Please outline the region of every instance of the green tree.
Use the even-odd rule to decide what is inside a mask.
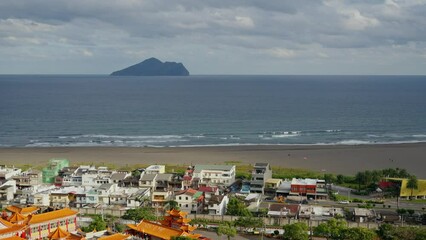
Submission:
[[[252,216],[251,212],[247,209],[244,203],[237,198],[235,197],[231,197],[228,203],[227,208],[227,213],[228,215],[239,216]]]
[[[324,237],[327,239],[335,240],[339,240],[343,239],[343,232],[347,229],[347,225],[345,221],[343,220],[338,220],[333,218],[324,223],[319,224],[314,230],[314,234],[315,236]]]
[[[92,222],[86,227],[82,227],[81,229],[85,232],[92,232],[93,230],[100,231],[104,230],[107,228],[107,224],[100,215],[97,215],[92,218]]]
[[[173,209],[178,210],[180,209],[177,202],[173,200],[169,200],[171,201],[167,201],[165,205],[165,210],[171,210]]]
[[[358,190],[360,193],[361,189],[361,185],[364,185],[365,183],[365,176],[364,172],[358,172],[355,177],[355,179],[358,184]]]
[[[336,176],[336,182],[339,184],[343,184],[345,182],[345,178],[344,175],[340,174]]]
[[[356,227],[354,228],[348,228],[343,231],[343,239],[348,240],[374,240],[376,237],[376,233],[372,230],[366,228]]]
[[[172,236],[171,240],[192,240],[194,239],[189,237],[183,236]]]
[[[308,227],[306,224],[307,223],[299,222],[297,223],[296,223],[285,225],[283,227],[284,230],[283,239],[288,240],[309,240]]]
[[[235,228],[231,222],[224,222],[220,224],[217,230],[217,235],[220,236],[224,235],[227,236],[227,239],[230,240],[232,236],[233,237],[236,236],[237,232],[236,228]]]
[[[243,217],[240,217],[236,220],[234,222],[235,226],[243,228],[259,228],[263,227],[264,224],[262,218],[257,218],[250,216],[246,216],[248,217],[241,216]]]
[[[389,224],[384,224],[380,225],[377,231],[377,235],[379,236],[381,240],[395,240],[395,238],[394,234],[395,228],[393,225]]]
[[[336,182],[336,178],[335,175],[331,174],[324,174],[324,179],[327,184]]]
[[[411,189],[411,200],[413,197],[413,193],[414,189],[418,189],[418,180],[416,176],[415,175],[411,175],[408,180],[407,184],[407,188],[410,189]]]
[[[132,220],[136,222],[138,222],[142,220],[142,219],[151,220],[155,220],[156,218],[154,211],[154,209],[150,207],[141,207],[133,209],[128,209],[122,217],[123,219]]]

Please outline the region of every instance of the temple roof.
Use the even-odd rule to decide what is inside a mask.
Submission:
[[[1,238],[4,240],[25,240],[25,238],[22,238],[18,236],[14,236],[6,238]]]
[[[6,234],[8,233],[12,233],[20,231],[26,228],[27,227],[26,225],[18,224],[14,224],[14,225],[8,228],[2,229],[0,229],[0,235]]]
[[[135,225],[136,224],[128,224],[127,226],[132,229],[138,232],[139,232],[162,239],[169,240],[173,237],[180,236],[187,236],[193,238],[199,238],[187,233],[182,230],[169,227],[153,222],[145,220],[142,220],[139,224]]]
[[[119,233],[117,233],[112,235],[101,237],[97,240],[124,240],[130,238],[130,235]]]
[[[59,227],[57,228],[47,236],[49,237],[47,238],[52,239],[64,239],[70,236],[71,234],[68,232]]]
[[[30,214],[28,223],[31,224],[39,223],[53,220],[66,217],[72,216],[77,214],[79,212],[70,209],[68,208],[63,208],[65,209],[58,210],[40,214],[31,215]]]
[[[26,219],[27,218],[23,216],[23,215],[18,212],[14,212],[8,219],[9,222],[14,223],[18,223]]]
[[[174,209],[168,211],[166,212],[172,216],[177,217],[183,217],[187,215],[189,213],[181,211]]]
[[[2,218],[0,218],[0,229],[2,229],[10,227],[14,225],[14,224]],[[4,227],[1,227],[2,224]]]
[[[22,207],[15,206],[11,205],[13,206],[9,206],[5,209],[11,212],[15,212],[19,213],[23,215],[27,215],[34,212],[39,210],[39,208],[34,206],[26,207],[20,208]]]
[[[195,230],[196,229],[198,228],[196,226],[184,225],[185,226],[181,226],[180,229],[187,232],[191,232]]]

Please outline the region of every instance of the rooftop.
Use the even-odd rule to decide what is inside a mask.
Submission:
[[[210,170],[225,171],[229,171],[231,170],[236,166],[232,165],[195,165],[194,172],[195,173],[199,173],[203,170],[207,171]]]
[[[79,212],[75,211],[74,211],[68,208],[63,208],[65,209],[58,210],[40,214],[30,215],[29,218],[28,222],[29,224],[33,224],[38,223],[45,222],[62,218],[76,215]]]

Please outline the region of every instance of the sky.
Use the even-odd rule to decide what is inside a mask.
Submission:
[[[0,0],[0,74],[107,74],[142,61],[147,58],[155,57],[163,61],[182,62],[192,74],[370,74],[403,74],[426,75],[426,0],[297,0],[291,1],[275,0],[76,0]]]

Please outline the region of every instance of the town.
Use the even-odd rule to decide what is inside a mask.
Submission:
[[[0,203],[3,210],[0,220],[0,239],[217,239],[219,234],[231,237],[241,234],[251,239],[270,238],[296,239],[286,235],[299,227],[306,236],[315,235],[321,239],[330,239],[328,233],[320,230],[327,224],[345,223],[344,228],[370,232],[371,237],[385,228],[402,228],[407,225],[425,235],[426,214],[425,216],[426,180],[415,180],[415,186],[410,187],[410,179],[392,177],[385,177],[376,182],[377,190],[367,195],[355,195],[352,189],[337,185],[338,180],[330,180],[330,175],[324,174],[324,179],[302,178],[291,178],[287,179],[275,178],[270,164],[260,162],[253,165],[247,178],[237,177],[237,165],[230,164],[218,165],[206,165],[196,164],[189,166],[182,172],[166,171],[166,165],[153,165],[128,171],[111,169],[107,167],[87,165],[74,166],[66,159],[50,159],[47,166],[41,170],[30,168],[25,170],[12,166],[0,166]],[[397,189],[396,198],[386,197]],[[350,239],[342,237],[332,239]]]

